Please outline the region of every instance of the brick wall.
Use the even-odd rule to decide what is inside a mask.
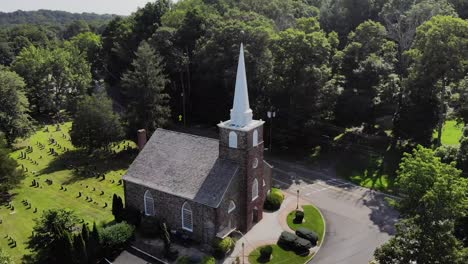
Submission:
[[[187,202],[191,205],[193,220],[193,233],[188,232],[194,240],[210,244],[215,236],[216,234],[215,224],[216,218],[216,212],[213,208],[189,201],[186,199],[155,190],[126,181],[124,183],[126,207],[136,209],[143,213],[144,213],[144,194],[146,190],[150,190],[154,201],[155,212],[155,216],[160,219],[165,219],[168,226],[173,230],[182,230],[182,207],[185,202]]]

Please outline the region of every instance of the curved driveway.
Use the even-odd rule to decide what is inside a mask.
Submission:
[[[395,231],[394,225],[398,217],[398,213],[388,205],[384,199],[387,195],[354,185],[346,181],[335,178],[333,170],[315,170],[299,164],[285,161],[267,159],[274,167],[273,175],[275,184],[295,195],[299,188],[301,198],[309,201],[320,208],[327,222],[325,242],[310,264],[364,264],[370,261],[376,247],[386,242]]]

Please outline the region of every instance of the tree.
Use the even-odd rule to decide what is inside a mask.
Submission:
[[[91,65],[91,69],[94,79],[97,80],[99,76],[102,71],[102,61],[101,57],[102,47],[102,41],[101,36],[91,32],[85,32],[77,35],[72,38],[69,43],[74,47],[78,49],[81,54],[84,54],[87,60]]]
[[[457,163],[460,168],[466,173],[468,173],[468,125],[464,127],[462,136],[460,139],[460,144],[457,155]]]
[[[14,72],[0,68],[0,131],[4,131],[8,143],[11,144],[15,138],[25,136],[31,131],[32,125],[28,112],[29,102],[25,95],[25,84],[22,78]]]
[[[55,262],[49,262],[52,263],[74,263],[75,261],[75,255],[74,257],[75,252],[74,245],[72,239],[72,235],[67,231],[62,231],[59,235],[58,239],[53,248],[51,248],[52,252],[51,253],[56,257]]]
[[[455,236],[455,221],[465,216],[468,210],[467,197],[468,179],[460,177],[461,172],[455,168],[455,164],[446,164],[441,162],[440,158],[436,157],[433,150],[418,146],[411,154],[405,153],[399,168],[396,184],[403,198],[398,203],[398,207],[404,219],[398,226],[396,235],[386,244],[376,250],[375,257],[381,264],[408,263],[464,263],[461,259],[461,248],[460,243]]]
[[[89,235],[89,230],[86,224],[84,222],[81,230],[81,235],[85,244],[87,244],[89,240],[90,234]]]
[[[130,132],[139,128],[143,128],[151,133],[159,127],[163,127],[168,123],[170,116],[170,109],[168,105],[169,97],[165,90],[168,81],[163,71],[163,65],[162,60],[149,45],[146,41],[143,41],[135,54],[136,57],[132,64],[133,69],[126,72],[122,78],[122,85],[124,88],[124,93],[127,98],[128,102],[126,118]]]
[[[379,16],[385,25],[388,32],[388,36],[398,44],[398,59],[401,67],[397,70],[401,73],[407,66],[407,59],[403,57],[403,53],[411,47],[415,36],[417,27],[437,15],[447,15],[456,16],[454,9],[446,0],[424,0],[420,1],[414,0],[390,0],[385,3]]]
[[[21,51],[12,66],[13,70],[23,77],[27,85],[26,94],[31,104],[32,111],[36,114],[54,115],[58,114],[60,110],[73,110],[78,99],[89,91],[91,80],[90,64],[86,62],[85,55],[79,54],[78,50],[73,50],[61,48],[50,49],[42,48],[37,48],[33,46],[29,46]]]
[[[345,126],[366,124],[367,130],[373,130],[377,113],[384,115],[393,115],[392,111],[382,111],[386,107],[392,109],[392,107],[387,107],[394,105],[394,99],[399,86],[398,78],[395,73],[396,53],[396,46],[394,42],[390,41],[386,38],[387,32],[382,24],[369,20],[359,25],[356,30],[350,33],[348,37],[348,43],[342,51],[337,54],[341,61],[340,68],[340,72],[344,77],[344,91],[340,97],[336,107],[336,118],[338,123]]]
[[[99,148],[106,147],[111,143],[120,140],[123,135],[123,130],[118,115],[113,112],[112,105],[112,101],[103,93],[99,93],[92,96],[85,96],[82,101],[78,103],[77,109],[70,134],[72,142],[75,146],[86,148],[89,152]]]
[[[87,243],[87,251],[89,263],[95,263],[98,257],[98,255],[100,251],[100,238],[99,231],[97,227],[95,221],[89,237],[89,241]]]
[[[68,24],[63,33],[63,38],[65,39],[69,39],[81,33],[87,32],[91,31],[90,30],[89,26],[86,21],[82,20],[76,20]]]
[[[112,214],[114,215],[115,219],[117,222],[121,222],[123,220],[123,216],[124,210],[122,199],[121,197],[115,194],[113,195],[112,210]]]
[[[6,148],[6,143],[1,133],[0,134],[0,192],[0,201],[2,200],[9,190],[21,182],[24,177],[23,172],[16,168],[19,166],[17,162],[9,156],[10,151]]]
[[[81,234],[78,234],[74,236],[73,244],[74,252],[74,259],[76,263],[81,264],[87,264],[88,262],[88,258],[86,249],[86,245]]]
[[[78,220],[73,211],[62,209],[52,209],[44,212],[40,218],[34,219],[35,225],[33,228],[33,233],[28,242],[28,248],[36,253],[36,261],[43,263],[64,263],[59,260],[60,253],[56,252],[63,248],[63,234],[71,234],[77,226]]]
[[[438,132],[437,144],[441,145],[442,129],[447,109],[446,103],[447,99],[447,87],[453,83],[457,83],[466,76],[468,69],[468,64],[464,63],[468,60],[468,38],[466,38],[468,31],[468,21],[456,18],[445,16],[437,16],[420,26],[417,30],[415,41],[412,48],[408,53],[413,61],[410,78],[416,81],[421,80],[426,84],[427,93],[437,94],[438,102],[438,122],[437,126]]]

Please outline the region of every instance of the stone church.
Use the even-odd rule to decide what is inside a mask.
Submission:
[[[271,167],[264,159],[263,120],[253,120],[253,113],[249,105],[248,91],[243,48],[241,44],[237,73],[233,106],[230,113],[230,120],[219,123],[219,140],[162,129],[157,129],[136,158],[123,178],[126,207],[137,209],[145,215],[164,219],[171,229],[183,232],[196,241],[203,243],[211,243],[215,237],[224,238],[235,230],[245,233],[262,219],[264,200],[271,187]]]

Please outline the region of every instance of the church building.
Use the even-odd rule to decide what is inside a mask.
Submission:
[[[271,187],[271,166],[264,161],[263,120],[253,120],[253,113],[250,108],[244,59],[244,51],[241,43],[238,65],[233,106],[230,112],[230,120],[218,124],[219,132],[219,140],[157,128],[123,177],[126,207],[136,209],[146,216],[153,216],[164,220],[171,229],[183,232],[196,241],[203,243],[211,243],[215,237],[224,238],[236,229],[245,233],[262,219],[264,201]]]

